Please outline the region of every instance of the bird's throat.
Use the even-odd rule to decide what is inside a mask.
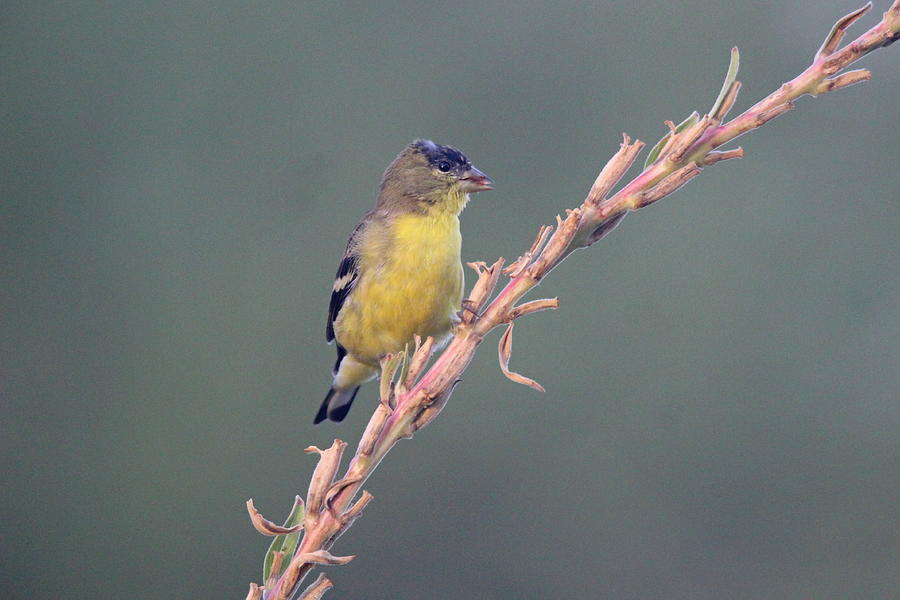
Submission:
[[[465,193],[454,187],[450,191],[442,193],[439,197],[431,201],[423,203],[426,214],[433,218],[440,218],[448,216],[458,216],[463,210],[470,199],[469,194]]]

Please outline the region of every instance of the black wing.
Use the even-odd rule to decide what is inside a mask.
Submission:
[[[358,278],[357,270],[359,259],[356,248],[356,238],[362,228],[363,223],[359,224],[350,237],[345,254],[339,266],[334,283],[330,301],[328,318],[326,328],[326,341],[330,342],[335,339],[334,330],[334,323],[345,300],[352,290]]]

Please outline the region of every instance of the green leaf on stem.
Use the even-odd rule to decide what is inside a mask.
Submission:
[[[672,137],[673,133],[671,131],[663,136],[650,151],[644,164],[645,169],[655,162],[664,148]],[[699,115],[695,110],[692,114],[675,127],[674,131],[676,134],[681,132],[699,121]],[[668,121],[666,123],[672,123]]]
[[[269,578],[275,552],[284,552],[287,560],[283,564],[284,567],[290,562],[290,558],[293,554],[299,542],[300,531],[291,534],[275,536],[264,558],[264,566],[263,581],[267,581]],[[304,515],[304,505],[300,496],[296,496],[292,510],[284,523],[284,527],[292,527],[302,523]],[[275,574],[276,577],[280,574]]]
[[[726,76],[719,94],[712,108],[708,114],[712,115],[716,115],[720,107],[725,99],[732,84],[736,79],[738,73],[740,60],[739,51],[737,47],[733,47],[731,51],[729,67]]]

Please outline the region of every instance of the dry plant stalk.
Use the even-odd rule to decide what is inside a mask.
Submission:
[[[744,155],[741,148],[719,151],[721,146],[794,108],[794,101],[806,94],[815,96],[870,79],[869,70],[839,72],[871,51],[890,45],[900,37],[900,0],[895,0],[880,22],[848,45],[838,49],[847,28],[872,8],[870,3],[837,21],[808,69],[733,119],[724,121],[738,96],[737,49],[732,49],[732,61],[722,90],[709,113],[701,118],[695,112],[679,126],[667,121],[670,131],[651,152],[644,170],[616,193],[608,195],[636,159],[644,144],[625,135],[619,150],[602,169],[583,203],[557,219],[555,228],[542,225],[531,248],[504,270],[502,258],[489,266],[482,262],[468,264],[479,274],[450,343],[421,377],[433,349],[433,340],[418,340],[410,355],[387,357],[383,363],[381,399],[342,478],[336,478],[346,443],[336,439],[329,449],[306,448],[320,457],[310,483],[304,510],[298,497],[292,516],[302,514],[302,522],[289,522],[282,528],[267,520],[248,502],[251,520],[260,532],[282,541],[302,527],[302,540],[293,545],[274,547],[267,556],[268,576],[263,588],[251,583],[248,599],[278,600],[295,597],[305,576],[318,564],[344,564],[354,557],[338,557],[327,552],[339,536],[345,532],[373,497],[365,491],[354,501],[363,484],[391,448],[401,439],[408,438],[438,415],[485,336],[498,326],[508,325],[498,345],[501,368],[508,378],[542,391],[540,384],[508,369],[513,321],[530,313],[559,307],[556,298],[519,303],[520,299],[574,250],[592,245],[612,229],[627,214],[666,197],[700,174],[703,167]],[[320,598],[332,583],[322,576],[298,597],[309,600]],[[502,272],[511,278],[501,291],[488,303]]]

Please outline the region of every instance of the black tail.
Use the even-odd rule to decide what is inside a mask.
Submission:
[[[330,389],[322,403],[313,423],[318,424],[327,419],[336,422],[341,422],[347,415],[359,389],[359,386],[352,389],[340,390],[333,387]]]

